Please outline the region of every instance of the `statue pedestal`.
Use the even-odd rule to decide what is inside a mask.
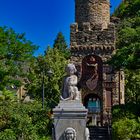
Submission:
[[[83,105],[80,101],[70,100],[72,101],[60,101],[60,102],[57,107],[53,109],[54,123],[54,130],[55,140],[65,140],[65,138],[64,133],[66,129],[70,127],[74,129],[75,129],[76,133],[76,140],[85,140],[86,121],[87,117],[87,113],[88,111]]]

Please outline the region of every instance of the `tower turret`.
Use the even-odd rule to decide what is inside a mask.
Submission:
[[[90,22],[91,26],[98,25],[102,25],[103,30],[104,29],[107,28],[107,27],[110,22],[110,4],[109,0],[75,0],[75,21],[79,24],[77,25],[81,26],[83,22]]]

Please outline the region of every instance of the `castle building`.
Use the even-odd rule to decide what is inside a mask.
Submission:
[[[116,39],[116,33],[115,24],[110,21],[110,4],[109,0],[75,0],[75,23],[71,25],[70,42],[70,47],[72,55],[71,58],[71,62],[75,64],[77,68],[78,72],[79,80],[79,87],[81,91],[83,103],[88,110],[88,115],[89,123],[93,125],[104,125],[110,123],[111,117],[111,112],[112,106],[119,104],[124,104],[124,74],[122,70],[118,71],[114,70],[112,66],[108,65],[108,60],[110,60],[112,56],[116,51],[115,45]]]

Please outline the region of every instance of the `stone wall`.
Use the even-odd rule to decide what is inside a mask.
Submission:
[[[71,49],[72,55],[86,55],[93,54],[101,56],[105,58],[107,58],[111,56],[115,51],[115,25],[112,23],[109,24],[107,29],[101,29],[103,28],[99,25],[97,25],[93,27],[92,28],[91,24],[88,22],[82,24],[81,28],[78,28],[78,24],[76,23],[72,24],[71,27],[71,37],[70,35]]]
[[[83,22],[90,22],[91,24],[91,26],[97,25],[101,25],[103,29],[106,28],[107,28],[107,26],[110,21],[110,4],[108,0],[76,0],[75,9],[76,13],[75,18],[75,20],[79,25],[80,28]]]

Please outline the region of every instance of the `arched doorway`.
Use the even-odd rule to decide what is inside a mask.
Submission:
[[[88,118],[87,125],[98,126],[100,126],[102,124],[101,119],[101,107],[102,105],[101,100],[98,95],[94,94],[89,94],[85,96],[84,101],[84,105],[88,110]]]

